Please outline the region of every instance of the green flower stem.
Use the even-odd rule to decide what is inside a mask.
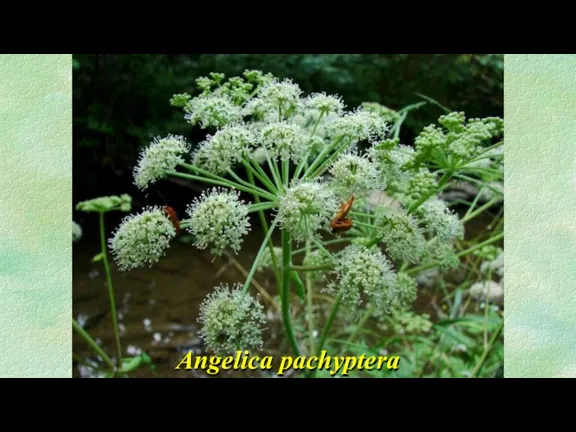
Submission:
[[[257,212],[261,212],[264,210],[268,210],[273,208],[277,206],[277,202],[260,202],[259,197],[255,194],[255,198],[257,202],[256,204],[251,204],[249,207],[249,213]]]
[[[241,179],[230,169],[227,170],[228,174],[230,174],[238,182],[234,182],[221,176],[212,173],[190,164],[180,164],[185,168],[209,179],[216,181],[224,182],[229,183],[231,187],[241,190],[240,187],[245,187],[252,188],[256,189],[259,193],[264,194],[270,194],[270,192],[251,184]]]
[[[281,161],[282,172],[282,176],[283,184],[286,189],[288,188],[289,178],[289,167],[290,161],[287,159]]]
[[[271,160],[270,156],[267,153],[266,157],[268,165],[269,168],[275,183],[276,187],[279,192],[283,191],[283,187],[278,170],[277,164]]]
[[[228,169],[228,174],[238,183],[250,188],[253,188],[258,191],[262,193],[274,193],[274,191],[268,191],[257,186],[254,182],[250,183],[242,179],[235,173],[230,169]]]
[[[502,191],[499,190],[495,188],[490,185],[485,183],[480,180],[464,175],[460,174],[455,174],[454,177],[476,184],[480,185],[489,189],[493,192],[501,196],[503,195]]]
[[[243,161],[244,161],[250,164],[253,169],[261,175],[263,179],[267,180],[273,187],[274,185],[273,179],[271,179],[269,175],[265,172],[261,165],[255,159],[251,157],[244,157]]]
[[[311,149],[309,149],[306,154],[306,155],[299,163],[296,169],[294,176],[294,178],[298,179],[300,175],[305,166],[305,165],[309,158],[310,157]],[[309,137],[310,140],[314,135],[316,131],[320,121],[326,112],[322,111],[321,112],[316,121],[313,129]]]
[[[277,224],[277,220],[274,220],[263,241],[260,247],[257,255],[254,260],[251,268],[243,287],[243,293],[246,293],[249,287],[255,273],[256,269],[266,247]]]
[[[324,265],[310,266],[305,266],[293,265],[289,267],[289,270],[296,271],[307,272],[324,270],[328,270],[332,269],[332,266],[328,264],[322,264]]]
[[[504,144],[503,140],[495,144],[486,148],[475,158],[466,162],[469,164],[477,161],[486,158],[485,154],[490,151]],[[490,157],[492,156],[488,156],[486,157]]]
[[[122,350],[121,351],[120,336],[117,320],[117,313],[115,301],[115,296],[107,253],[106,244],[106,236],[104,222],[104,212],[99,212],[100,229],[101,249],[102,257],[106,274],[110,303],[113,327],[114,331],[117,355],[117,364],[120,369],[121,366]]]
[[[318,357],[320,356],[329,333],[340,306],[343,294],[343,290],[341,289],[338,294],[332,306],[331,311],[323,329],[321,337],[316,353]],[[316,368],[312,374],[313,379],[316,375],[317,369]]]
[[[277,262],[276,255],[274,252],[274,248],[273,243],[270,236],[267,243],[268,243],[269,251],[271,255],[272,264],[276,278],[276,282],[277,286],[280,286],[280,275],[279,270],[280,268]],[[264,232],[269,233],[269,228],[265,216],[262,210],[259,210],[258,212],[261,224]],[[255,181],[254,180],[252,172],[247,169],[247,174],[250,181],[251,182]],[[258,196],[254,194],[255,201],[260,204],[260,200]]]
[[[326,241],[322,242],[323,243],[318,242],[318,244],[326,246],[328,245],[341,243],[350,242],[350,238],[348,237],[342,237],[344,238],[339,238]],[[305,246],[304,248],[297,249],[292,252],[292,255],[296,255],[302,253],[306,251],[306,250]]]
[[[502,199],[500,198],[495,198],[480,207],[474,211],[466,215],[461,219],[460,223],[465,223],[469,221],[483,212],[494,205],[502,201]]]
[[[306,314],[308,327],[309,339],[309,353],[315,353],[314,332],[314,326],[315,328],[314,320],[313,297],[313,285],[312,280],[311,273],[307,272],[305,275],[306,301]],[[306,256],[310,255],[311,248],[311,244],[308,239],[306,242]]]
[[[498,241],[504,237],[504,233],[500,231],[500,233],[482,242],[477,244],[472,247],[461,252],[455,255],[460,258],[468,255],[478,250],[487,245],[494,243]],[[431,263],[412,268],[406,271],[407,274],[417,273],[424,270],[435,267],[438,263],[436,262]]]
[[[322,164],[325,158],[331,151],[335,149],[337,145],[341,142],[344,137],[345,136],[341,136],[332,142],[329,146],[325,147],[306,171],[303,176],[303,178],[308,178],[312,172],[316,170],[319,165]]]
[[[492,336],[478,363],[472,372],[471,377],[473,378],[477,376],[485,362],[497,339],[500,335],[503,329],[504,323],[504,319],[502,319],[498,327]]]
[[[73,328],[87,343],[90,347],[107,365],[113,372],[117,369],[114,364],[110,358],[85,330],[81,327],[74,317],[72,321]]]
[[[217,185],[225,187],[234,188],[238,190],[257,195],[268,200],[272,201],[276,200],[276,196],[269,193],[264,194],[252,188],[249,188],[239,184],[230,181],[225,179],[222,181],[194,175],[174,171],[170,173],[170,175],[186,179],[199,181],[210,184]]]
[[[249,161],[245,161],[247,160],[243,158],[242,163],[246,169],[249,173],[257,178],[271,193],[275,194],[278,192],[276,188],[273,183],[262,169],[258,163],[254,161],[255,167],[252,166]],[[253,182],[254,180],[250,181]]]
[[[293,351],[296,356],[300,356],[300,353],[297,341],[295,337],[290,315],[290,297],[291,271],[290,267],[291,263],[291,256],[292,242],[291,235],[285,230],[281,230],[282,254],[282,276],[281,299],[281,306],[284,325],[286,336]]]
[[[321,165],[314,170],[313,173],[308,176],[312,178],[318,177],[324,174],[325,171],[329,169],[331,164],[342,152],[342,151],[347,149],[350,143],[350,141],[344,143],[334,151],[334,153],[324,160]]]

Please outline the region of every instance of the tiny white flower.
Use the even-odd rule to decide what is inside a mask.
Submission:
[[[161,179],[176,168],[180,164],[185,162],[184,156],[190,152],[190,146],[182,136],[169,135],[163,138],[156,137],[151,144],[141,152],[139,160],[134,170],[134,182],[140,189],[144,189],[150,185]]]

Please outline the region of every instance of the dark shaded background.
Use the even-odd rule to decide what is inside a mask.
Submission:
[[[296,81],[305,92],[324,91],[341,95],[350,109],[364,102],[377,102],[396,110],[422,99],[417,92],[432,98],[451,109],[465,111],[468,117],[503,116],[503,54],[323,54],[140,54],[136,55],[100,54],[75,54],[74,59],[74,114],[73,195],[74,203],[99,196],[127,193],[134,197],[134,211],[138,211],[143,205],[168,203],[181,212],[201,186],[185,186],[163,181],[147,196],[136,189],[132,182],[132,171],[142,146],[146,146],[155,135],[184,134],[193,144],[204,138],[204,132],[187,124],[180,110],[170,106],[169,99],[175,93],[187,92],[195,95],[195,79],[211,72],[220,72],[230,76],[240,75],[245,69],[256,69]],[[435,121],[444,112],[435,105],[427,105],[410,114],[404,125],[401,137],[404,143],[410,143],[422,127]],[[73,217],[82,224],[85,236],[97,236],[97,219],[76,212]],[[124,214],[108,215],[114,226]]]

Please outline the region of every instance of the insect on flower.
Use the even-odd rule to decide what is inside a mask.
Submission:
[[[345,232],[351,229],[353,225],[352,219],[347,216],[354,202],[354,195],[352,195],[350,199],[342,204],[338,212],[334,218],[330,222],[331,227],[333,233],[338,233]]]
[[[177,235],[179,235],[180,231],[180,223],[175,210],[171,207],[165,204],[164,209],[170,219],[176,230]]]

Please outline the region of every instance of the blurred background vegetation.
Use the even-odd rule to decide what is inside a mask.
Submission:
[[[186,123],[180,110],[170,106],[169,99],[175,93],[187,92],[196,95],[195,80],[213,71],[231,76],[240,75],[245,69],[256,69],[283,78],[292,78],[305,92],[324,91],[341,95],[349,109],[366,102],[377,102],[395,110],[422,100],[424,95],[453,110],[464,110],[468,117],[503,116],[503,54],[134,54],[75,54],[74,59],[74,202],[98,196],[127,193],[134,196],[136,206],[141,205],[144,199],[132,184],[132,170],[136,162],[139,150],[155,136],[169,133],[186,135],[193,143],[203,139],[203,134]],[[436,121],[444,111],[434,104],[428,104],[409,115],[403,126],[402,141],[409,144],[422,127]]]

